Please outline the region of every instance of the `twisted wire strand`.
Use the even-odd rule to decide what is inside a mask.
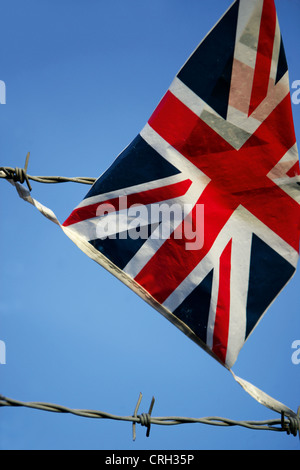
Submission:
[[[91,185],[96,181],[96,178],[84,177],[73,177],[51,176],[33,176],[27,175],[29,180],[35,181],[36,182],[52,184],[55,183],[72,182]]]
[[[24,183],[26,181],[27,184],[30,191],[32,189],[30,185],[29,180],[41,183],[45,183],[49,184],[69,182],[92,185],[96,180],[96,178],[86,177],[74,177],[52,176],[32,176],[27,174],[24,168],[0,167],[0,178],[11,179],[16,182]]]
[[[74,409],[64,406],[50,403],[38,402],[24,402],[5,397],[0,394],[0,407],[8,406],[9,407],[25,407],[44,411],[60,413],[67,413],[82,417],[98,419],[108,419],[122,421],[132,422],[133,426],[133,441],[136,437],[136,424],[140,424],[147,427],[147,438],[149,435],[151,425],[159,425],[170,426],[184,424],[201,424],[227,427],[238,426],[254,430],[261,430],[279,432],[285,432],[295,436],[300,435],[300,420],[298,412],[298,419],[292,419],[283,415],[278,419],[259,421],[240,421],[214,416],[200,418],[182,417],[178,416],[158,417],[152,417],[151,414],[154,402],[153,397],[148,413],[137,414],[142,397],[141,393],[133,414],[128,416],[121,416],[97,410],[78,409]]]
[[[49,184],[69,182],[92,185],[96,180],[96,178],[86,177],[73,177],[51,176],[32,176],[27,174],[27,170],[30,156],[30,152],[27,152],[24,168],[17,168],[8,167],[4,166],[0,167],[0,178],[11,179],[15,182],[20,182],[22,185],[25,181],[30,192],[32,189],[29,180],[35,181],[36,182]]]

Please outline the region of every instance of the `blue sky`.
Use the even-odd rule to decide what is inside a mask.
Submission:
[[[59,228],[44,218],[31,206],[20,199],[12,186],[4,180],[0,182],[0,230],[1,256],[0,339],[6,343],[6,364],[0,364],[0,394],[19,400],[53,402],[73,408],[98,409],[120,415],[132,415],[140,391],[144,396],[139,412],[147,412],[152,395],[156,398],[153,416],[222,416],[238,420],[257,420],[277,418],[276,414],[257,403],[236,384],[229,373],[165,319],[116,279],[82,253]],[[0,106],[1,138],[0,144],[1,166],[23,167],[27,151],[31,152],[28,173],[34,175],[99,176],[142,129],[183,63],[232,2],[225,0],[210,0],[209,4],[195,0],[112,0],[108,3],[101,0],[4,0],[1,5],[1,58],[0,79],[6,83],[6,104]],[[168,427],[152,426],[150,438],[145,438],[145,428],[137,427],[137,439],[133,443],[130,423],[96,420],[18,408],[0,409],[0,449],[298,449],[300,440],[282,433],[191,425]],[[244,347],[233,369],[236,373],[295,410],[299,407],[300,366],[292,363],[292,342],[300,340],[299,317],[299,273],[297,273],[272,306]],[[300,78],[299,43],[300,0],[276,0],[276,6],[288,60],[291,84]],[[86,194],[88,186],[72,184],[52,185],[33,184],[32,196],[52,209],[62,223]],[[293,104],[296,135],[300,139],[300,105]]]

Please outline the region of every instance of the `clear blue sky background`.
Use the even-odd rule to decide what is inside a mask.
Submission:
[[[259,420],[279,417],[247,395],[226,370],[120,282],[80,251],[59,228],[44,218],[30,205],[22,201],[10,184],[2,179],[0,183],[1,243],[0,287],[0,339],[6,343],[6,365],[0,365],[0,394],[20,400],[53,402],[75,408],[98,409],[120,415],[132,415],[140,391],[144,396],[139,412],[147,412],[152,395],[156,398],[153,416],[222,416],[239,420],[244,419]],[[6,82],[8,104],[0,106],[1,139],[0,144],[0,165],[23,167],[27,151],[31,152],[28,173],[34,175],[99,176],[141,130],[180,68],[201,40],[231,4],[231,0],[40,0],[2,0],[1,5],[0,79]],[[184,425],[173,427],[152,426],[150,438],[145,438],[145,428],[137,427],[137,441],[132,441],[131,424],[89,419],[18,408],[2,408],[0,412],[0,449],[299,449],[299,440],[286,434],[235,428],[219,428],[201,425]],[[300,305],[298,273],[275,302],[244,347],[234,368],[235,373],[246,379],[295,410],[300,404],[300,366],[292,363],[292,342],[300,339],[299,317]],[[299,43],[300,0],[277,0],[276,5],[288,59],[291,83],[300,79]],[[86,194],[89,187],[75,184],[47,185],[33,183],[32,196],[54,210],[61,223]],[[293,105],[296,134],[300,140],[300,105]]]

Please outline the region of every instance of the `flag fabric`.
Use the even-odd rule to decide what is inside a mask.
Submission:
[[[270,305],[294,274],[298,262],[300,231],[300,169],[292,114],[287,63],[275,7],[274,0],[239,0],[234,2],[216,25],[200,44],[181,69],[145,126],[133,141],[117,158],[106,172],[99,177],[86,196],[63,224],[64,231],[85,253],[110,271],[227,368],[233,366],[243,345]]]

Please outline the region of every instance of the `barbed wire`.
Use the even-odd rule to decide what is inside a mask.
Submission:
[[[0,394],[0,407],[23,407],[45,411],[59,413],[67,413],[81,417],[99,419],[105,419],[132,422],[133,440],[136,440],[136,423],[147,428],[146,436],[149,437],[151,425],[156,425],[171,426],[185,424],[199,424],[215,426],[230,427],[238,426],[254,430],[259,430],[279,432],[285,432],[289,435],[297,436],[298,432],[300,437],[300,408],[299,406],[297,418],[287,417],[282,413],[280,419],[276,419],[261,421],[240,421],[215,416],[199,418],[172,416],[162,417],[152,417],[151,415],[155,400],[153,396],[148,413],[137,414],[142,398],[141,392],[133,414],[134,415],[125,416],[121,416],[97,410],[75,409],[60,405],[42,402],[24,402],[5,397]]]
[[[28,151],[26,158],[24,168],[18,168],[8,167],[4,166],[0,167],[0,178],[11,179],[15,182],[20,182],[22,185],[25,181],[30,192],[32,188],[30,184],[30,180],[36,182],[49,184],[70,182],[91,185],[96,181],[96,178],[88,177],[73,177],[51,176],[32,176],[27,174],[27,170],[30,154]]]
[[[286,416],[282,411],[280,419],[276,419],[260,421],[239,421],[215,416],[199,418],[171,416],[165,417],[153,417],[151,416],[155,400],[153,396],[148,413],[137,414],[142,398],[141,392],[132,416],[121,416],[97,410],[74,409],[64,406],[51,403],[39,402],[25,402],[13,399],[0,395],[0,407],[23,407],[57,413],[65,413],[87,418],[104,419],[132,422],[133,441],[136,439],[136,423],[147,428],[146,436],[149,437],[151,424],[158,425],[171,426],[185,424],[201,424],[214,426],[229,427],[239,426],[253,430],[259,430],[279,432],[285,432],[289,435],[297,436],[298,433],[300,438],[300,406],[296,417]],[[37,176],[32,176],[27,174],[27,170],[30,154],[29,152],[26,157],[24,168],[0,167],[0,178],[9,179],[22,184],[26,181],[29,191],[33,190],[31,189],[30,180],[36,182],[49,184],[69,182],[92,185],[96,180],[96,178],[88,177]]]

